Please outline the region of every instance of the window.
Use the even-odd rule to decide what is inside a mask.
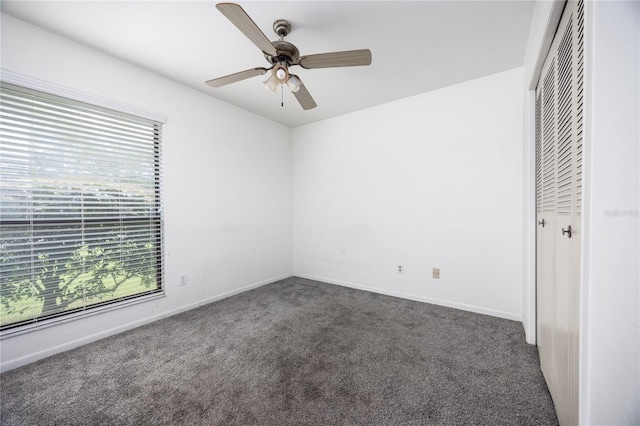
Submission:
[[[0,97],[0,329],[5,330],[162,292],[162,228],[160,150],[161,123],[89,104],[2,82]]]

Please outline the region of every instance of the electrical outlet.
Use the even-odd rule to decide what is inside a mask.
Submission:
[[[398,266],[397,264],[397,273],[399,274],[403,274],[404,272],[404,265],[399,264]]]
[[[187,274],[181,274],[180,277],[180,286],[186,286],[187,284]]]
[[[433,278],[435,279],[439,279],[440,277],[440,268],[433,268]]]

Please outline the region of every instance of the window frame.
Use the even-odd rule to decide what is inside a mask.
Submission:
[[[122,296],[112,299],[54,313],[41,317],[37,317],[4,326],[0,332],[0,339],[71,321],[81,319],[109,311],[165,297],[165,284],[164,263],[165,259],[164,240],[164,203],[162,193],[162,126],[166,121],[166,117],[157,113],[66,87],[25,76],[5,70],[0,70],[0,80],[4,83],[68,99],[73,102],[79,102],[153,121],[153,154],[157,158],[154,167],[154,205],[158,215],[131,217],[131,221],[147,221],[150,230],[155,228],[158,234],[157,243],[154,249],[156,288],[131,295]],[[81,225],[92,222],[90,218],[79,219],[59,220],[46,218],[31,220],[11,220],[5,221],[0,218],[1,225],[30,225],[34,223],[59,224],[77,224]],[[102,219],[95,219],[101,223],[119,222],[124,218],[116,218],[108,220]]]

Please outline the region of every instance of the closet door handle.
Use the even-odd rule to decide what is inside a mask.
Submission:
[[[568,238],[571,238],[572,234],[572,232],[571,225],[569,225],[567,229],[562,228],[562,235],[568,234]]]
[[[543,229],[545,225],[545,221],[543,218],[542,220],[537,222],[538,224],[539,225],[543,227]]]

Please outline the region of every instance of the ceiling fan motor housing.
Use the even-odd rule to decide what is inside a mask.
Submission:
[[[290,34],[291,30],[291,25],[286,19],[279,19],[274,22],[273,27],[274,32],[280,37],[280,40],[271,42],[277,52],[275,56],[265,53],[265,57],[269,63],[274,64],[274,65],[280,62],[283,62],[289,65],[297,65],[299,60],[299,50],[292,44],[284,41],[284,37]]]
[[[299,61],[300,54],[298,49],[292,44],[285,41],[273,41],[272,43],[278,54],[274,56],[266,54],[265,53],[265,57],[269,63],[274,64],[281,62],[285,62],[289,65],[297,65]]]

